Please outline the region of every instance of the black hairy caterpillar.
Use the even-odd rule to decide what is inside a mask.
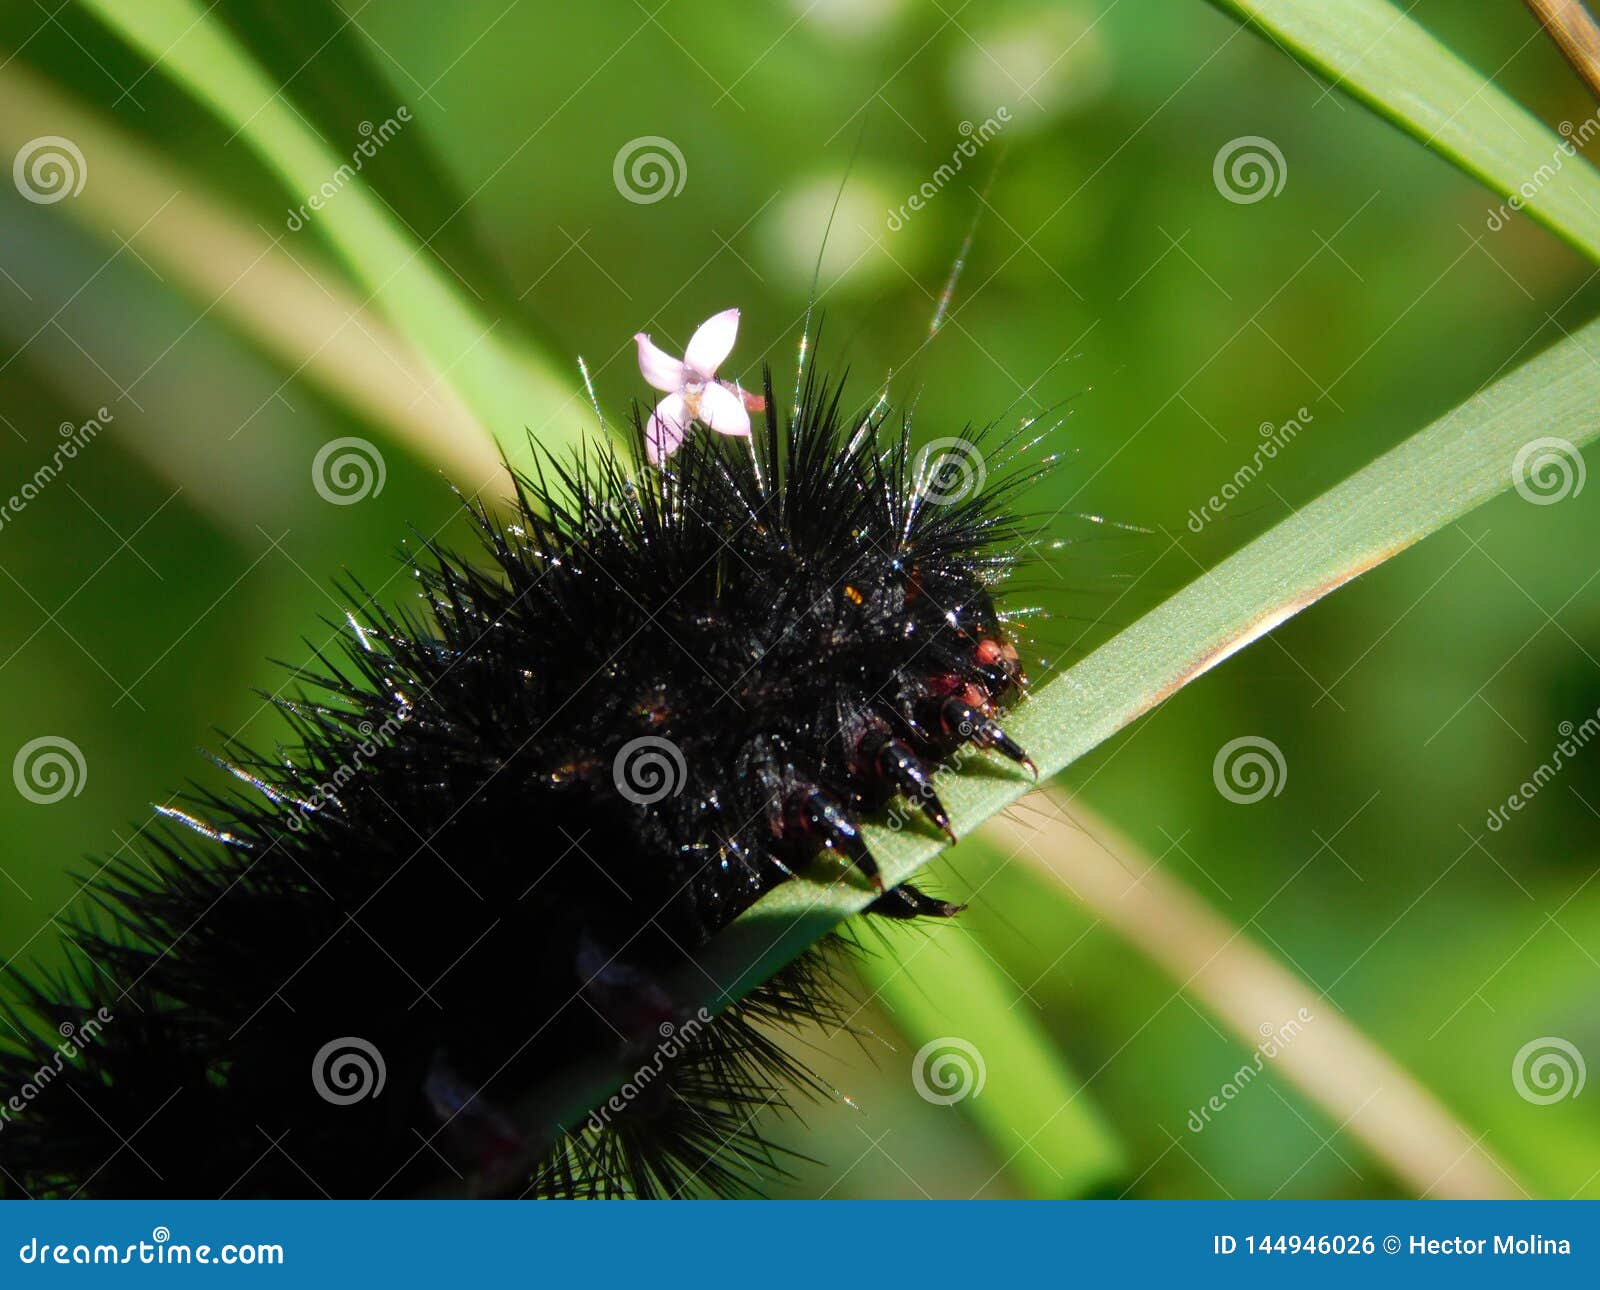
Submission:
[[[733,1194],[774,1161],[752,1113],[810,1078],[773,1033],[807,1018],[835,1020],[822,953],[809,954],[717,1017],[694,1016],[662,985],[701,944],[798,867],[832,855],[878,887],[873,913],[900,918],[957,912],[907,884],[885,892],[857,822],[902,793],[948,834],[931,778],[940,759],[971,743],[1032,766],[993,718],[1025,681],[991,590],[1015,563],[1014,474],[967,495],[938,496],[946,465],[913,455],[907,423],[887,432],[885,403],[853,416],[813,367],[784,417],[765,374],[765,419],[747,440],[692,434],[660,469],[646,465],[643,418],[629,458],[604,448],[519,478],[512,521],[471,506],[491,560],[482,566],[430,545],[412,560],[426,612],[388,612],[362,603],[345,654],[300,669],[301,696],[279,701],[295,732],[289,749],[224,749],[240,790],[199,796],[143,854],[109,863],[90,887],[96,912],[72,929],[69,969],[15,982],[0,1034],[0,1086],[38,1092],[0,1120],[0,1165],[7,1190],[32,1196],[388,1196],[421,1194],[464,1178],[478,1192],[541,1196]],[[668,1033],[672,1049],[632,1099],[567,1131],[525,1114],[529,1095],[576,1055],[624,1049],[646,1061]],[[96,1033],[61,1061],[62,1037],[93,1015]],[[952,441],[977,452],[981,432]]]

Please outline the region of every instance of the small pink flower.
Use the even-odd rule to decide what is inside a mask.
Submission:
[[[648,384],[667,395],[657,405],[645,431],[649,462],[657,466],[679,448],[692,422],[698,421],[720,434],[748,437],[751,432],[750,411],[762,411],[766,405],[763,398],[748,393],[734,383],[716,379],[716,371],[730,353],[738,333],[739,310],[732,307],[709,318],[693,333],[681,362],[657,347],[645,332],[635,334],[640,369]]]

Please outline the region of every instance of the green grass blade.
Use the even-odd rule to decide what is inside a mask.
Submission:
[[[441,373],[513,461],[526,458],[526,427],[547,445],[575,435],[587,420],[587,406],[574,380],[543,356],[518,351],[471,306],[425,246],[405,229],[344,156],[337,156],[305,122],[225,25],[195,0],[142,0],[137,4],[84,0],[86,7],[240,135],[282,181],[295,208],[330,180],[342,186],[314,217],[372,301]]]
[[[1053,1041],[983,951],[968,935],[946,934],[927,937],[901,957],[865,955],[856,969],[910,1048],[913,1076],[919,1074],[931,1097],[953,1113],[957,1107],[973,1121],[993,1149],[997,1166],[1023,1194],[1036,1198],[1070,1198],[1093,1194],[1124,1177],[1129,1160],[1117,1136]],[[939,1079],[940,1056],[948,1058],[947,1079]]]
[[[1570,469],[1582,468],[1576,449],[1600,433],[1600,328],[1600,321],[1589,325],[1476,395],[1238,551],[1064,673],[1038,688],[1006,724],[1049,777],[1188,684],[1317,600],[1510,487],[1518,454],[1535,438],[1557,437],[1571,447]],[[874,898],[866,884],[847,876],[831,883],[800,877],[772,891],[713,940],[679,984],[680,997],[720,1009],[772,974]],[[941,777],[939,791],[959,834],[966,834],[1029,791],[1032,781],[992,755],[972,769]],[[579,1118],[626,1077],[608,1066],[572,1070],[536,1100],[535,1117],[547,1125]],[[945,846],[943,839],[868,824],[865,834],[889,886],[908,880]]]
[[[993,818],[973,842],[1022,867],[1031,899],[1056,900],[1066,894],[1097,927],[1107,927],[1168,976],[1173,988],[1210,1013],[1242,1049],[1241,1059],[1293,1087],[1324,1116],[1329,1130],[1358,1141],[1410,1195],[1438,1199],[1512,1199],[1529,1193],[1484,1139],[1489,1135],[1454,1114],[1445,1100],[1404,1067],[1292,965],[1268,950],[1249,924],[1241,925],[1184,883],[1167,867],[1055,785],[1032,794],[1021,809]],[[1207,1125],[1217,1106],[1199,1101],[1189,1109]]]
[[[211,12],[249,53],[272,84],[292,88],[296,113],[321,137],[337,146],[356,137],[363,124],[380,122],[392,114],[398,102],[444,110],[436,96],[368,36],[363,13],[335,0],[301,0],[264,4],[259,0],[205,0]],[[361,179],[378,194],[402,226],[427,239],[430,250],[468,290],[479,313],[517,314],[516,291],[480,240],[477,218],[462,217],[467,195],[431,139],[430,123],[396,133],[362,168]]]
[[[286,249],[238,208],[85,102],[17,62],[0,77],[0,152],[10,155],[34,137],[61,132],[93,158],[97,182],[86,186],[79,199],[54,208],[112,246],[138,238],[140,259],[160,275],[151,281],[183,292],[206,322],[224,320],[297,382],[315,387],[349,412],[390,435],[469,492],[490,478],[505,480],[493,442],[452,388],[349,284],[346,276],[300,248]],[[166,443],[160,460],[170,472],[192,471],[197,495],[227,492],[229,479],[240,489],[261,493],[261,479],[251,480],[252,463],[241,461],[235,478],[181,446],[182,427],[174,426],[130,439],[142,453]],[[126,300],[131,317],[150,307]],[[218,500],[218,515],[242,516]],[[243,529],[253,534],[257,515]]]
[[[1557,134],[1439,42],[1401,8],[1387,0],[1211,0],[1216,5],[1261,31],[1305,65],[1486,184],[1503,200],[1514,194],[1524,210],[1592,259],[1600,262],[1600,175],[1579,153],[1579,144],[1600,143],[1600,122],[1591,117],[1576,123],[1570,139]]]

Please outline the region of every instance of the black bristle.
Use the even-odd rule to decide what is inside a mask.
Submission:
[[[990,592],[1012,563],[1014,474],[962,496],[929,498],[947,480],[876,414],[846,415],[841,390],[811,370],[795,416],[780,416],[768,372],[766,425],[746,440],[695,432],[661,470],[603,449],[520,476],[512,521],[473,505],[490,559],[480,565],[429,544],[413,561],[427,612],[374,609],[359,586],[345,589],[361,616],[343,655],[296,669],[302,692],[279,702],[293,742],[270,752],[225,749],[238,789],[195,795],[136,853],[111,860],[89,886],[92,912],[69,929],[72,967],[63,975],[12,978],[18,999],[0,1015],[0,1086],[35,1092],[0,1118],[0,1188],[31,1196],[399,1196],[456,1188],[503,1195],[732,1195],[785,1165],[756,1114],[810,1078],[777,1037],[808,1019],[836,1025],[824,955],[811,953],[712,1020],[660,985],[744,908],[819,855],[840,861],[838,881],[863,882],[876,871],[856,824],[918,784],[963,743],[998,744],[992,717],[1023,681]],[[569,1064],[607,1053],[636,1057],[650,1087],[600,1119],[562,1125],[526,1119],[530,1095]],[[956,908],[903,887],[878,902],[885,915],[950,915]],[[63,1035],[92,1018],[95,1031],[62,1058]],[[936,800],[915,805],[932,828],[945,817]],[[959,442],[995,457],[980,433]]]

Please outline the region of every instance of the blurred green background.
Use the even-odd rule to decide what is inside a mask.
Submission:
[[[1489,232],[1496,198],[1199,0],[948,3],[848,0],[565,5],[515,2],[222,3],[207,21],[232,29],[301,120],[341,159],[403,106],[411,117],[362,172],[500,344],[544,355],[567,401],[525,415],[553,443],[599,433],[576,375],[583,354],[610,424],[645,397],[629,337],[645,329],[672,350],[711,312],[738,304],[743,331],[724,375],[790,368],[827,213],[849,168],[823,267],[821,359],[867,401],[888,373],[924,437],[1054,404],[1064,464],[1029,497],[1047,538],[1009,603],[1046,611],[1024,633],[1035,676],[1075,659],[1210,563],[1597,312],[1595,270],[1524,217]],[[392,555],[404,541],[463,529],[442,469],[471,491],[492,479],[445,381],[391,357],[353,373],[418,431],[407,437],[330,393],[347,358],[378,338],[371,317],[317,330],[295,300],[363,301],[317,213],[288,228],[301,202],[239,137],[81,7],[0,5],[0,112],[7,160],[36,135],[77,138],[88,170],[81,194],[41,204],[0,183],[0,493],[21,486],[56,449],[59,427],[110,410],[110,427],[0,532],[0,691],[5,757],[42,734],[70,738],[88,765],[80,795],[49,806],[0,792],[0,952],[49,962],[83,874],[132,841],[154,802],[213,773],[196,750],[232,736],[269,747],[281,729],[262,700],[343,612],[331,580],[347,570],[391,604],[410,598]],[[1600,517],[1591,492],[1539,508],[1511,493],[1324,602],[1177,696],[1066,773],[1064,786],[1293,970],[1421,1080],[1533,1195],[1600,1196],[1600,1125],[1592,1094],[1536,1106],[1516,1094],[1510,1064],[1526,1041],[1553,1035],[1600,1054],[1600,889],[1593,886],[1600,751],[1588,750],[1500,833],[1485,833],[1485,816],[1600,704],[1600,590],[1591,582]],[[1138,951],[1000,855],[968,846],[937,866],[945,891],[984,890],[966,919],[1018,1010],[1050,1034],[1111,1141],[1110,1164],[1079,1190],[1138,1196],[1391,1196],[1406,1188],[1272,1067],[1199,1134],[1185,1122],[1250,1055]],[[795,1166],[792,1195],[1012,1195],[1025,1186],[963,1107],[927,1103],[908,1077],[917,1042],[871,1004],[857,1020],[871,1035],[815,1041],[844,1100],[814,1104],[781,1137],[822,1164]],[[1593,101],[1515,0],[1421,0],[1411,15],[1551,125],[1593,113]],[[1225,800],[1211,778],[1220,745],[1247,733],[1276,743],[1289,769],[1282,793],[1249,806]],[[348,435],[379,446],[384,488],[354,505],[329,505],[312,484],[318,449]],[[1219,148],[1253,134],[1282,151],[1283,190],[1248,205],[1224,199],[1212,177]],[[613,178],[618,151],[644,135],[669,139],[682,155],[682,191],[654,202],[629,201]],[[1307,428],[1198,536],[1185,523],[1279,425],[1306,408]],[[1000,107],[1010,123],[896,231],[886,219]],[[929,321],[964,238],[981,213],[947,322],[929,344]],[[284,333],[267,347],[245,313]]]

